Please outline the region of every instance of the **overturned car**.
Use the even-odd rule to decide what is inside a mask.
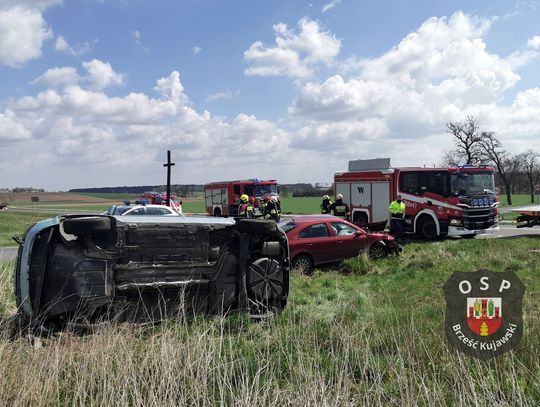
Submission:
[[[236,310],[248,312],[255,316],[275,314],[286,306],[289,285],[289,262],[287,238],[283,231],[272,221],[261,220],[200,217],[132,216],[128,218],[102,215],[65,215],[39,222],[32,226],[21,241],[17,260],[15,291],[19,312],[18,319],[21,326],[46,333],[64,329],[68,324],[88,326],[104,321],[154,322],[188,313],[221,314]]]

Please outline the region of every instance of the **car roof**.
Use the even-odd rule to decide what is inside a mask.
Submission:
[[[288,219],[293,222],[298,223],[305,223],[319,221],[343,221],[343,219],[332,215],[327,215],[318,214],[314,215],[298,215],[292,216]],[[287,219],[282,219],[285,220]]]

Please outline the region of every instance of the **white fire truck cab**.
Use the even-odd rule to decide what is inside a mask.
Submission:
[[[389,158],[350,161],[348,171],[336,173],[334,178],[335,194],[342,194],[344,203],[349,205],[351,221],[357,225],[377,230],[384,229],[389,219],[388,205],[400,194],[406,206],[406,210],[403,228],[405,232],[418,234],[427,239],[432,239],[438,236],[461,236],[465,238],[472,238],[488,229],[497,227],[498,199],[494,184],[494,169],[486,166],[466,166],[433,168],[421,167],[411,167],[395,168],[391,167]]]

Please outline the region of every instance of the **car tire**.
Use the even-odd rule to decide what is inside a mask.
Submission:
[[[284,307],[287,301],[283,301],[284,294],[287,290],[287,285],[285,281],[287,274],[278,261],[272,258],[265,257],[261,257],[252,262],[249,266],[246,277],[246,285],[249,303],[249,310],[251,318],[260,319],[265,319],[278,314]]]
[[[63,228],[66,233],[75,235],[97,233],[108,232],[111,228],[111,222],[110,218],[106,217],[82,217],[80,218],[73,218],[65,219],[62,223]]]
[[[237,223],[238,230],[242,233],[255,234],[261,234],[265,235],[272,234],[278,232],[277,225],[273,220],[253,219],[239,219]]]
[[[436,225],[433,219],[425,217],[422,221],[421,220],[419,231],[420,235],[426,240],[432,240],[436,238],[437,236],[437,230]]]
[[[371,260],[376,260],[388,257],[389,253],[388,249],[384,244],[380,243],[376,243],[370,247],[369,252],[369,256]]]
[[[299,270],[302,274],[307,275],[312,275],[313,273],[314,266],[312,258],[308,255],[302,254],[303,255],[299,255],[293,259],[292,264],[292,268],[295,269]]]
[[[215,208],[214,211],[214,217],[221,217],[221,209],[219,208]]]

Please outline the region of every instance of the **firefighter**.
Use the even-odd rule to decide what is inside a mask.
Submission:
[[[402,235],[403,223],[405,216],[405,211],[406,207],[402,200],[401,195],[397,195],[396,199],[390,204],[388,209],[390,214],[390,232],[396,236],[396,238],[401,239]]]
[[[269,202],[265,205],[264,212],[264,217],[268,219],[273,219],[274,221],[279,222],[280,218],[278,209],[277,200],[275,197],[270,197]]]
[[[242,194],[240,198],[241,202],[240,206],[239,207],[239,216],[241,217],[252,218],[253,216],[253,207],[249,201],[249,196],[246,194]]]
[[[321,214],[331,214],[330,205],[332,205],[332,202],[327,194],[322,197],[322,202],[320,206],[321,210]]]
[[[342,218],[346,220],[348,220],[349,212],[349,208],[347,204],[343,202],[343,195],[339,193],[336,197],[336,202],[332,203],[329,207],[330,210],[334,216],[337,216]]]

